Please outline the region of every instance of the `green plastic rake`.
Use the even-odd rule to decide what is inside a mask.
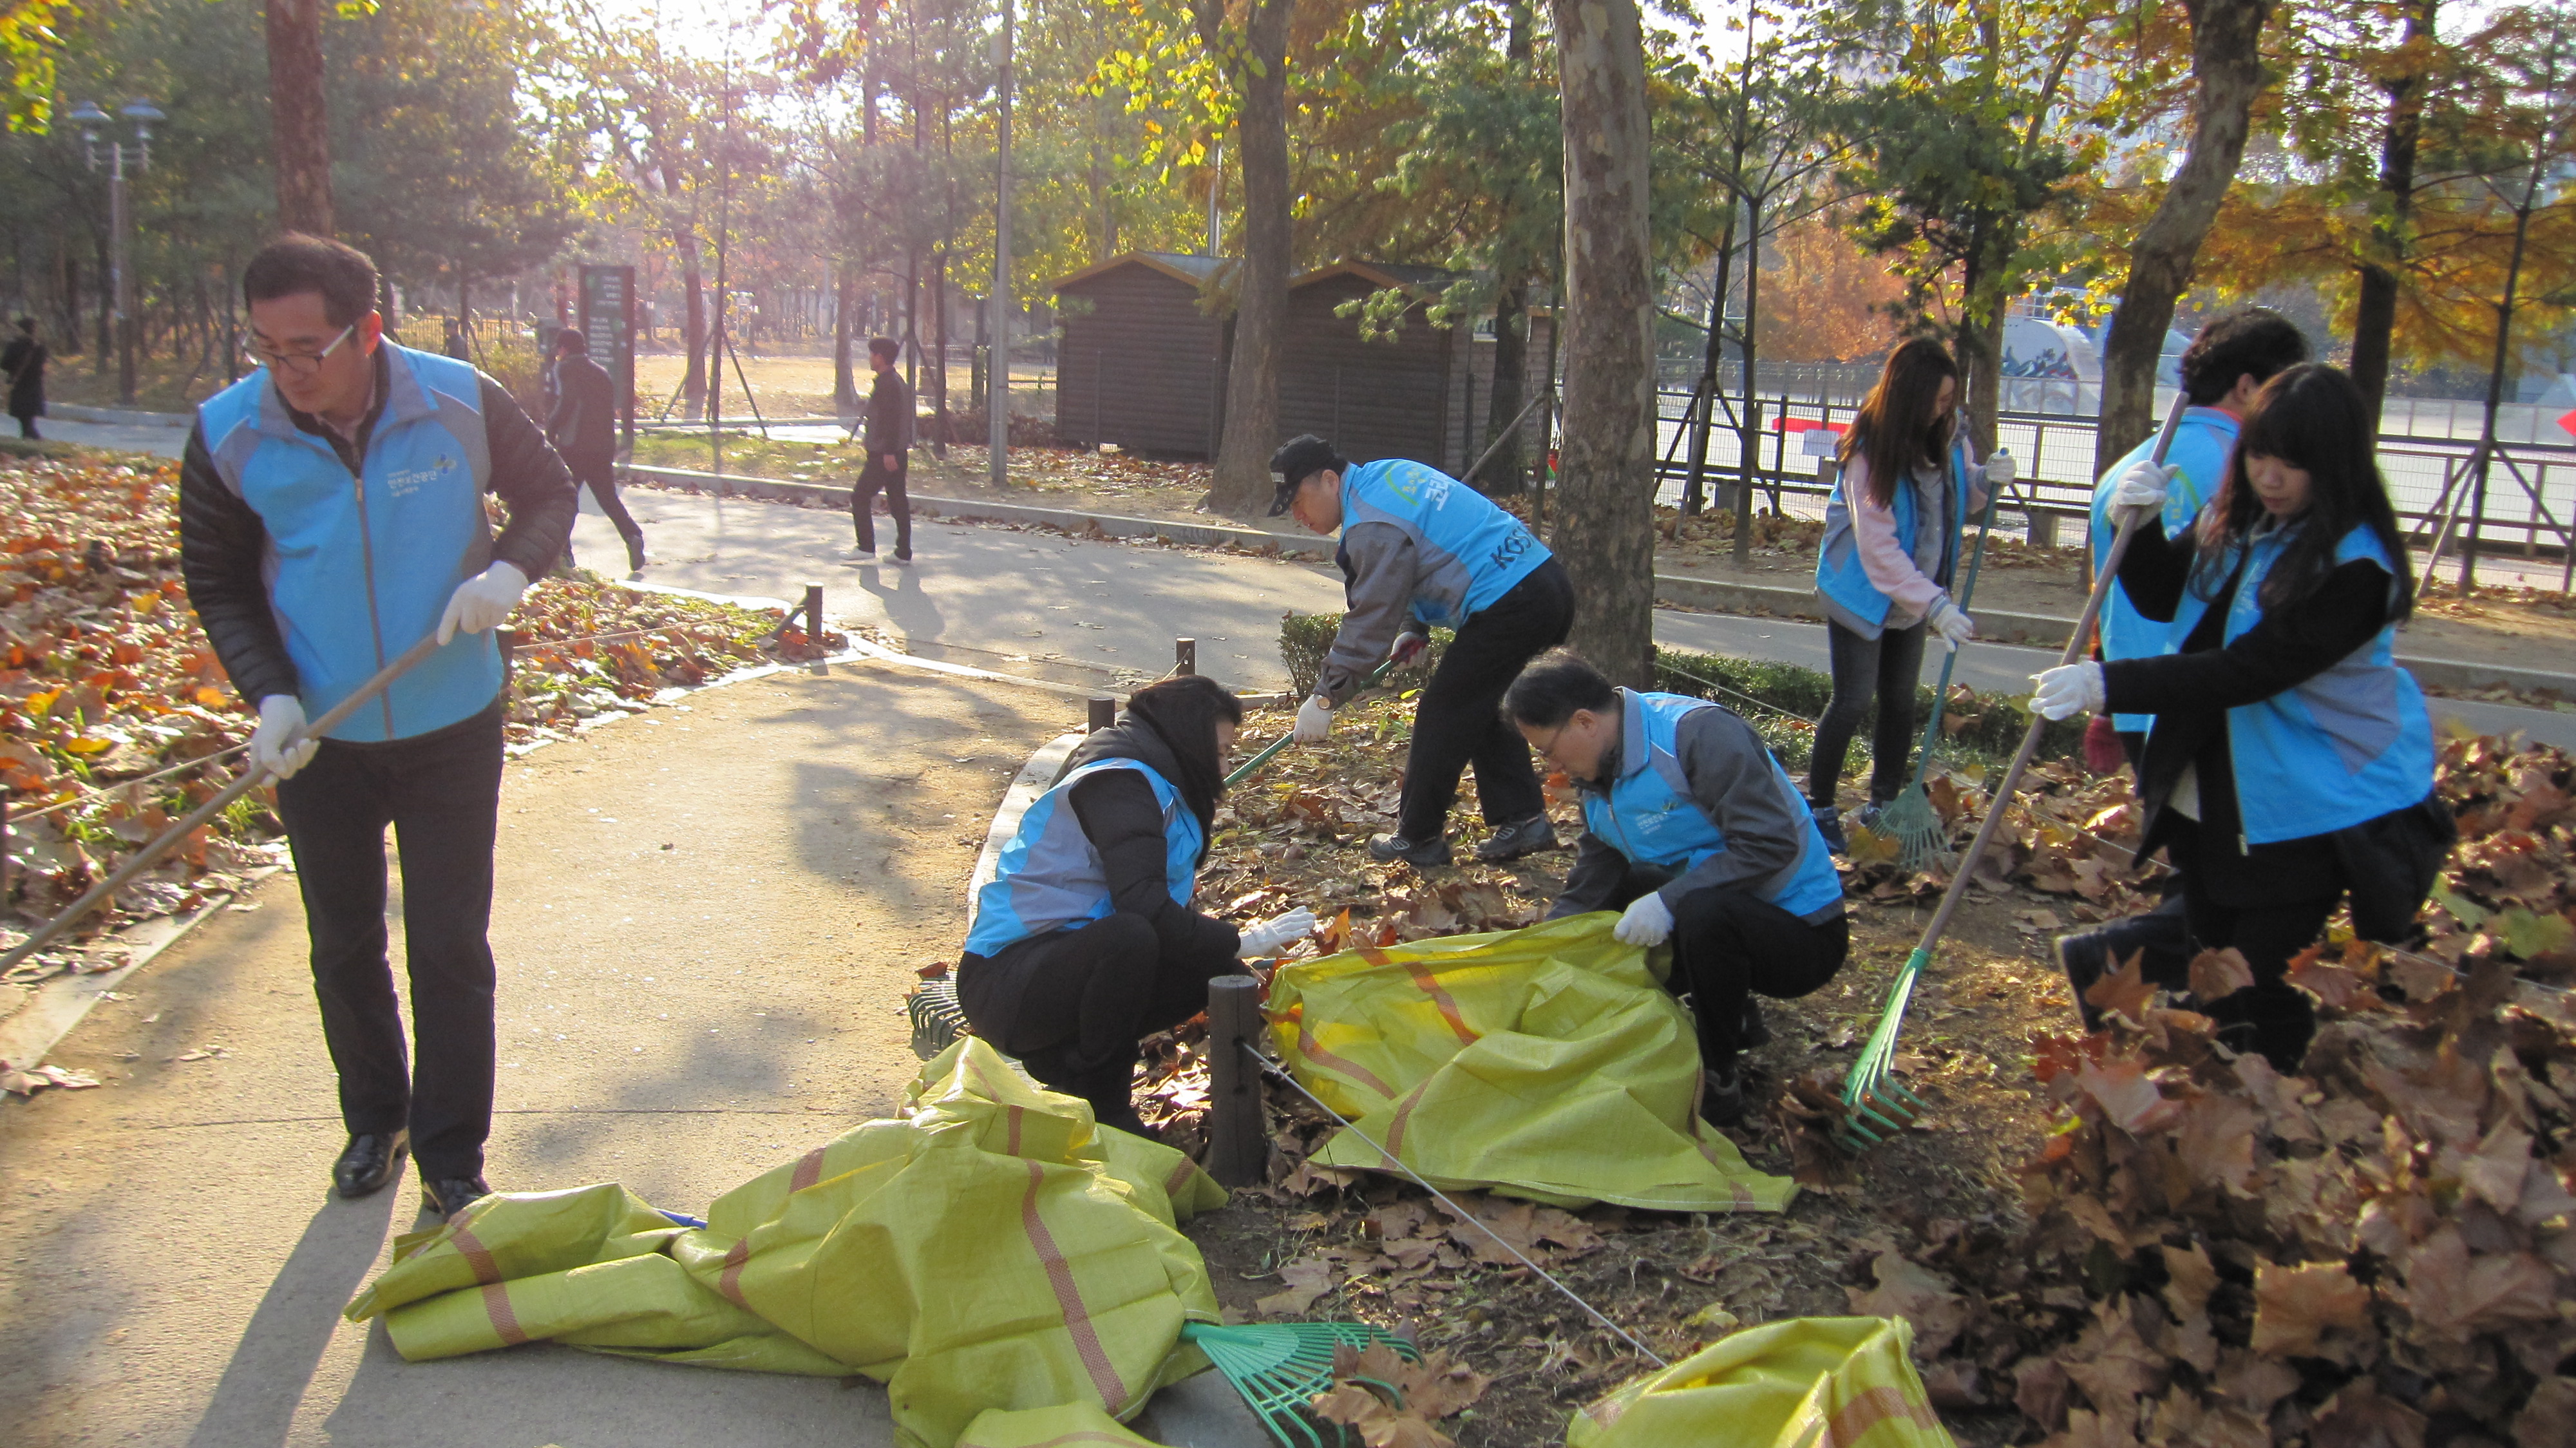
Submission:
[[[1313,1397],[1332,1388],[1335,1350],[1344,1345],[1363,1350],[1378,1343],[1390,1346],[1409,1361],[1419,1361],[1419,1351],[1410,1343],[1372,1325],[1341,1321],[1231,1326],[1191,1323],[1183,1325],[1181,1339],[1198,1347],[1238,1391],[1254,1413],[1285,1448],[1319,1448],[1343,1440],[1339,1428],[1317,1425],[1304,1411]]]
[[[1930,801],[1925,784],[1935,751],[1940,745],[1947,692],[1959,653],[1952,648],[1945,657],[1911,783],[1879,813],[1871,833],[1896,840],[1898,868],[1910,872],[1920,869],[1940,853],[1947,842],[1948,830]],[[1971,605],[1995,511],[1997,499],[1991,492],[1980,519],[1978,535],[1958,604],[1964,610]]]
[[[1918,979],[1927,968],[2006,812],[2003,806],[2012,798],[2036,750],[2047,721],[2035,713],[2009,766],[1990,796],[1987,812],[1972,843],[1960,860],[1930,924],[1898,973],[1875,1029],[1847,1075],[1842,1097],[1846,1110],[1841,1139],[1852,1151],[1864,1151],[1896,1134],[1921,1115],[1925,1104],[1895,1077],[1893,1066],[1902,1021]],[[2098,617],[2140,518],[2133,513],[2123,518],[2060,659],[2061,666],[2075,662],[2088,649]],[[2151,456],[2160,465],[2166,456],[2188,402],[2178,395],[2165,418]]]
[[[1293,741],[1293,734],[1284,736],[1267,746],[1229,774],[1224,781],[1224,788],[1231,789],[1258,771]],[[1365,680],[1353,697],[1377,686],[1395,668],[1395,660],[1391,657],[1379,665]]]

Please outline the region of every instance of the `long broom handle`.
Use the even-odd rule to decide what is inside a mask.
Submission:
[[[2034,711],[2030,725],[2001,781],[1989,797],[1988,811],[1917,947],[1917,957],[1926,957],[1944,933],[1961,902],[1978,864],[1997,831],[2049,721]],[[2060,667],[2074,663],[2084,653],[2128,546],[2143,518],[2140,510],[2124,510],[2125,514],[2060,658]],[[2188,404],[2187,396],[2178,394],[2169,410],[2150,456],[2160,466],[2164,461]]]
[[[1222,788],[1230,789],[1255,773],[1293,741],[1294,736],[1292,732],[1273,742],[1226,776]],[[1380,683],[1396,664],[1391,656],[1364,679],[1359,692],[1364,692]]]
[[[220,791],[182,817],[64,911],[42,925],[21,944],[0,956],[0,972],[5,972],[53,942],[73,924],[104,903],[196,829],[268,777],[270,768],[254,759]],[[331,710],[288,738],[288,745],[325,735],[438,648],[434,633],[419,641]]]

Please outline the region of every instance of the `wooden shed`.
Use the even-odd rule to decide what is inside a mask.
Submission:
[[[1180,253],[1135,252],[1104,261],[1055,282],[1061,331],[1058,347],[1055,428],[1057,438],[1090,447],[1109,442],[1131,451],[1199,457],[1212,457],[1219,430],[1230,336],[1226,321],[1200,310],[1201,286],[1224,259]]]
[[[1482,451],[1495,361],[1489,318],[1444,328],[1433,325],[1426,314],[1460,274],[1441,269],[1345,261],[1307,273],[1291,282],[1286,350],[1281,369],[1281,434],[1313,432],[1327,438],[1355,462],[1400,456],[1455,474],[1467,469]],[[1410,299],[1394,336],[1363,341],[1358,318],[1338,315],[1343,305],[1384,290],[1403,291]],[[1523,397],[1536,397],[1547,376],[1549,312],[1533,308]],[[1538,418],[1524,420],[1525,437],[1536,443]]]

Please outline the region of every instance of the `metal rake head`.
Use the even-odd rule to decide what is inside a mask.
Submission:
[[[1917,979],[1929,963],[1930,952],[1920,946],[1912,952],[1893,984],[1877,1025],[1846,1078],[1843,1099],[1847,1112],[1843,1125],[1842,1143],[1857,1154],[1889,1139],[1921,1117],[1927,1105],[1895,1078],[1894,1067],[1896,1040]]]

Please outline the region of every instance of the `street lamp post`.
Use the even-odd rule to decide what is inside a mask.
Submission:
[[[126,181],[127,144],[112,138],[106,143],[110,154],[109,181],[110,209],[110,298],[114,344],[119,354],[119,398],[127,404],[136,401],[138,389],[135,327],[132,320]],[[133,122],[137,139],[132,149],[138,171],[149,171],[151,126],[166,119],[165,114],[146,100],[135,100],[121,108],[119,114]],[[67,117],[82,126],[86,160],[93,174],[98,168],[100,145],[99,127],[109,124],[111,118],[93,102],[84,102]]]

